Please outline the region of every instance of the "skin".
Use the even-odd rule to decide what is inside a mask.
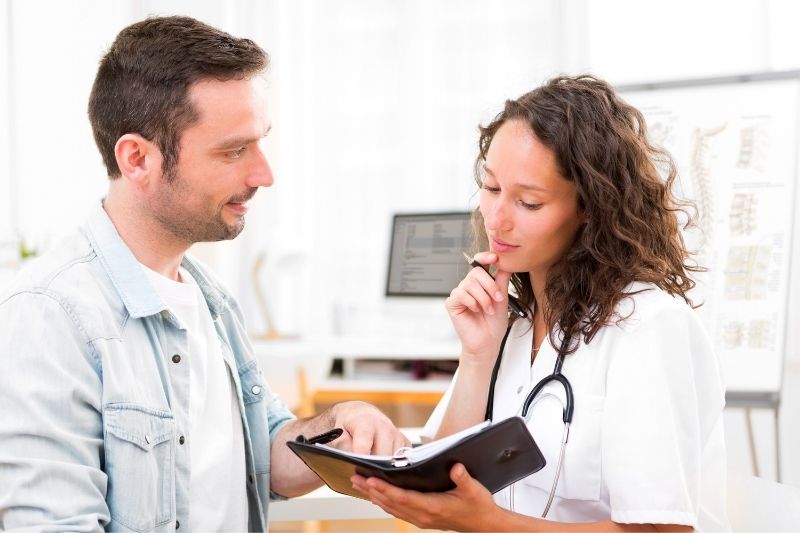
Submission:
[[[168,175],[162,171],[163,157],[157,145],[137,134],[129,133],[120,137],[114,148],[121,174],[118,179],[111,180],[104,208],[121,236],[139,262],[170,279],[180,281],[178,270],[184,254],[194,242],[232,239],[244,229],[247,203],[260,188],[272,186],[274,179],[262,146],[270,129],[263,81],[256,77],[250,79],[225,81],[209,80],[200,81],[190,86],[189,97],[200,118],[181,134],[178,164]],[[363,402],[343,402],[311,419],[292,421],[281,428],[271,448],[271,481],[273,490],[286,496],[300,495],[321,485],[319,478],[286,447],[285,443],[300,434],[312,436],[340,426],[345,433],[331,445],[359,453],[388,454],[410,443],[378,409]]]
[[[508,321],[507,311],[508,286],[512,272],[528,272],[537,304],[534,315],[533,348],[538,348],[547,333],[541,308],[545,305],[544,288],[549,270],[568,251],[584,221],[584,213],[580,210],[574,183],[561,175],[554,153],[539,140],[525,123],[512,119],[499,128],[488,150],[484,170],[485,177],[480,193],[480,207],[490,245],[490,251],[475,255],[479,262],[497,267],[494,280],[481,268],[472,269],[447,300],[446,307],[462,345],[458,376],[437,439],[483,421],[487,396],[473,394],[474,390],[488,390],[492,370]],[[490,493],[458,464],[451,469],[451,477],[457,488],[444,493],[422,493],[400,489],[375,478],[351,477],[353,486],[386,511],[419,527],[463,531],[691,531],[692,527],[660,524],[620,524],[609,520],[586,523],[561,523],[514,513],[496,505]]]

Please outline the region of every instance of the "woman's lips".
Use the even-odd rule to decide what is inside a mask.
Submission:
[[[492,252],[499,253],[510,252],[518,248],[518,246],[503,242],[494,238],[490,238],[490,247]]]

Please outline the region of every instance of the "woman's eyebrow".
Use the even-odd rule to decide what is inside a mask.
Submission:
[[[522,189],[535,191],[548,192],[545,188],[532,184],[518,181],[512,184]],[[483,165],[483,169],[487,174],[496,179],[496,175],[487,165]]]

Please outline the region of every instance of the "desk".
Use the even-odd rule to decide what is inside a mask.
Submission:
[[[371,379],[344,379],[330,378],[320,383],[311,393],[313,402],[319,404],[335,403],[350,400],[355,398],[372,403],[388,403],[402,405],[414,405],[434,407],[439,401],[449,385],[449,381],[439,379],[406,381]]]
[[[279,502],[271,502],[269,506],[269,521],[351,520],[370,519],[394,519],[379,507],[368,501],[336,493],[326,486],[324,486],[303,496]]]
[[[359,374],[356,361],[373,360],[457,360],[461,345],[456,338],[436,339],[332,336],[306,340],[254,341],[255,353],[272,389],[303,416],[312,415],[314,404],[329,404],[356,399],[378,404],[410,405],[432,407],[436,405],[449,384],[450,378],[414,380],[407,375],[391,375]],[[344,360],[342,377],[330,377],[331,364],[336,359]]]
[[[778,365],[754,364],[753,360],[748,358],[748,354],[729,354],[727,359],[723,360],[726,384],[726,408],[743,408],[745,413],[747,433],[752,465],[755,476],[760,476],[760,470],[756,452],[751,413],[751,409],[769,409],[773,411],[774,421],[774,436],[776,471],[776,481],[781,482],[780,432],[779,421],[784,360]]]

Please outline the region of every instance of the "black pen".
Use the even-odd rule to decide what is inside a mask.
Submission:
[[[525,318],[528,314],[523,310],[521,305],[515,297],[508,293],[508,306],[512,313],[521,318]],[[469,264],[473,267],[480,267],[490,275],[494,280],[494,278],[489,271],[488,267],[480,263],[466,253],[462,251],[462,253]]]
[[[306,438],[302,435],[297,436],[296,441],[299,442],[309,444],[326,444],[340,437],[343,433],[343,429],[339,428],[334,428],[334,429],[310,438]]]

